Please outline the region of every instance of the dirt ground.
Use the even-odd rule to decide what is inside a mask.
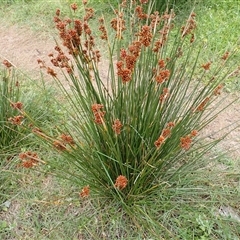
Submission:
[[[41,59],[45,61],[49,61],[48,54],[53,51],[55,44],[54,39],[50,35],[46,34],[39,33],[39,34],[34,33],[28,29],[14,26],[8,27],[4,27],[3,24],[0,28],[0,60],[7,59],[16,67],[32,77],[39,77],[39,66],[36,59]]]
[[[7,59],[18,68],[22,70],[30,76],[34,78],[39,76],[39,66],[37,62],[39,58],[49,63],[48,54],[52,52],[55,45],[53,37],[48,34],[43,34],[41,33],[37,34],[32,32],[28,29],[14,26],[8,27],[4,27],[4,25],[0,25],[0,59],[1,63],[4,59]],[[232,106],[220,114],[214,122],[209,126],[207,128],[205,133],[209,133],[217,132],[216,136],[219,135],[220,130],[223,129],[222,133],[227,132],[229,128],[228,126],[237,122],[240,124],[240,102],[238,99]],[[239,126],[227,136],[224,141],[221,142],[218,147],[221,150],[227,150],[230,156],[239,159],[240,153],[240,128]],[[231,101],[234,97],[238,97],[239,93],[236,93],[229,96],[228,100],[224,100],[224,105]],[[101,72],[106,72],[103,66]],[[211,138],[215,138],[212,135]]]

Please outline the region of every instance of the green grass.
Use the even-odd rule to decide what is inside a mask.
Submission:
[[[30,0],[0,0],[0,13],[1,19],[5,20],[4,23],[8,25],[18,24],[18,25],[27,27],[34,31],[46,33],[52,32],[54,28],[53,17],[57,8],[61,9],[63,15],[69,14],[69,5],[75,1],[65,0],[47,0],[49,1],[41,0],[36,1]],[[97,7],[99,16],[103,11],[104,14],[112,12],[111,7],[110,9],[107,0],[90,0],[89,2],[92,7]],[[79,8],[83,9],[82,0],[74,2],[78,3]]]
[[[233,45],[237,44],[238,48],[240,43],[240,38],[238,33],[236,30],[238,27],[238,23],[240,20],[240,2],[236,0],[234,1],[222,1],[221,3],[216,1],[216,3],[210,1],[204,5],[200,5],[196,7],[196,11],[198,14],[197,18],[198,20],[198,32],[201,38],[205,40],[207,51],[215,53],[230,49]]]
[[[240,196],[239,175],[236,171],[239,167],[239,162],[235,162],[231,167],[217,159],[214,164],[201,171],[195,173],[190,177],[181,179],[184,189],[180,186],[169,194],[169,199],[163,199],[161,193],[151,200],[132,207],[132,211],[138,212],[139,219],[130,219],[127,214],[122,210],[120,205],[114,204],[107,200],[94,198],[88,199],[80,199],[78,189],[67,181],[57,179],[51,175],[51,170],[46,166],[38,167],[35,171],[16,168],[18,160],[16,158],[2,170],[8,171],[10,177],[7,185],[9,189],[9,198],[0,205],[0,239],[24,239],[28,240],[49,239],[86,239],[90,240],[99,239],[189,239],[233,239],[237,240],[240,236],[239,222],[228,216],[223,216],[218,213],[218,209],[222,206],[230,206],[239,213],[239,207],[238,200]],[[186,195],[186,180],[192,192]],[[220,168],[226,169],[223,174],[219,174]],[[161,225],[153,225],[160,221]],[[148,219],[149,215],[153,219]]]

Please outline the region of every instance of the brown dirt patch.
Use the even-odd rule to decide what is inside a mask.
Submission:
[[[28,74],[32,77],[39,76],[39,66],[36,59],[42,59],[48,62],[48,54],[53,51],[54,45],[54,41],[52,37],[41,34],[37,34],[32,32],[26,28],[22,28],[15,26],[8,27],[0,26],[0,60],[7,59],[18,68],[22,70]]]

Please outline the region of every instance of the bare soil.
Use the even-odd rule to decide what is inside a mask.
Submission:
[[[16,67],[22,70],[27,73],[32,77],[35,77],[39,75],[39,66],[36,59],[40,59],[48,61],[48,54],[54,50],[55,43],[52,37],[45,34],[40,34],[42,33],[37,34],[30,31],[29,29],[17,27],[16,26],[6,27],[2,25],[0,28],[0,60],[7,59]]]
[[[37,62],[39,58],[47,62],[49,62],[48,54],[52,52],[54,48],[55,44],[53,37],[48,34],[44,34],[40,33],[32,32],[28,29],[15,26],[7,27],[1,24],[0,29],[0,59],[1,63],[4,59],[7,59],[18,68],[29,75],[30,77],[35,78],[39,76],[39,66]],[[236,127],[240,122],[240,103],[238,99],[237,101],[228,108],[217,117],[215,121],[211,125],[206,128],[205,132],[206,134],[217,133],[209,138],[214,138],[220,136],[220,131],[222,135],[230,129],[229,124],[237,128],[229,134],[219,145],[218,148],[221,150],[227,150],[230,156],[234,158],[239,159],[240,153],[240,126]],[[234,98],[238,97],[239,93],[235,93],[230,95],[227,99],[222,102],[226,105],[231,102]],[[102,64],[101,72],[103,73],[107,71],[104,68],[104,64]],[[50,79],[48,75],[45,79]]]

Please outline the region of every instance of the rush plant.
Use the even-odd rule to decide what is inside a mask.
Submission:
[[[31,123],[27,117],[26,112],[32,116],[38,125],[47,128],[48,123],[53,121],[53,115],[57,116],[53,103],[48,100],[52,98],[52,92],[50,88],[41,86],[41,91],[30,81],[29,85],[29,80],[18,71],[7,59],[3,61],[4,68],[1,68],[0,75],[0,147],[0,155],[2,158],[11,157],[17,153],[18,153],[21,148],[25,149],[31,145],[35,148],[37,147],[34,136],[29,129]]]
[[[82,19],[78,18],[78,4],[71,4],[72,17],[63,19],[59,8],[56,12],[54,19],[62,44],[57,44],[54,53],[49,54],[53,66],[48,66],[40,59],[39,64],[55,79],[62,91],[67,112],[67,119],[50,134],[44,128],[34,127],[33,132],[65,158],[66,168],[61,164],[60,175],[70,178],[82,187],[81,197],[94,196],[102,196],[114,199],[125,205],[130,205],[138,201],[152,197],[158,192],[165,193],[168,188],[173,188],[181,184],[181,178],[203,166],[202,158],[220,139],[216,141],[211,141],[201,134],[201,130],[207,126],[223,108],[221,106],[222,97],[219,98],[225,80],[235,68],[228,67],[228,60],[233,54],[229,52],[223,53],[216,62],[207,61],[203,62],[199,61],[204,45],[195,42],[196,14],[191,12],[185,24],[179,29],[174,28],[175,15],[173,11],[167,12],[161,15],[157,11],[152,14],[144,11],[147,0],[133,1],[127,1],[123,0],[114,12],[115,16],[110,23],[105,22],[104,16],[99,19],[99,32],[93,31],[90,26],[94,17],[94,10],[87,5],[87,1],[83,1],[85,13]],[[96,39],[98,35],[104,50],[109,53],[102,67],[100,51],[96,47]]]
[[[23,119],[23,115],[19,115],[18,109],[19,111],[23,106],[21,102],[19,102],[20,98],[19,82],[17,79],[15,74],[13,73],[14,69],[12,69],[12,64],[6,60],[3,62],[6,67],[1,73],[0,79],[0,97],[1,101],[0,106],[0,144],[1,154],[8,150],[12,148],[12,149],[16,147],[23,138],[24,137],[19,129]]]

